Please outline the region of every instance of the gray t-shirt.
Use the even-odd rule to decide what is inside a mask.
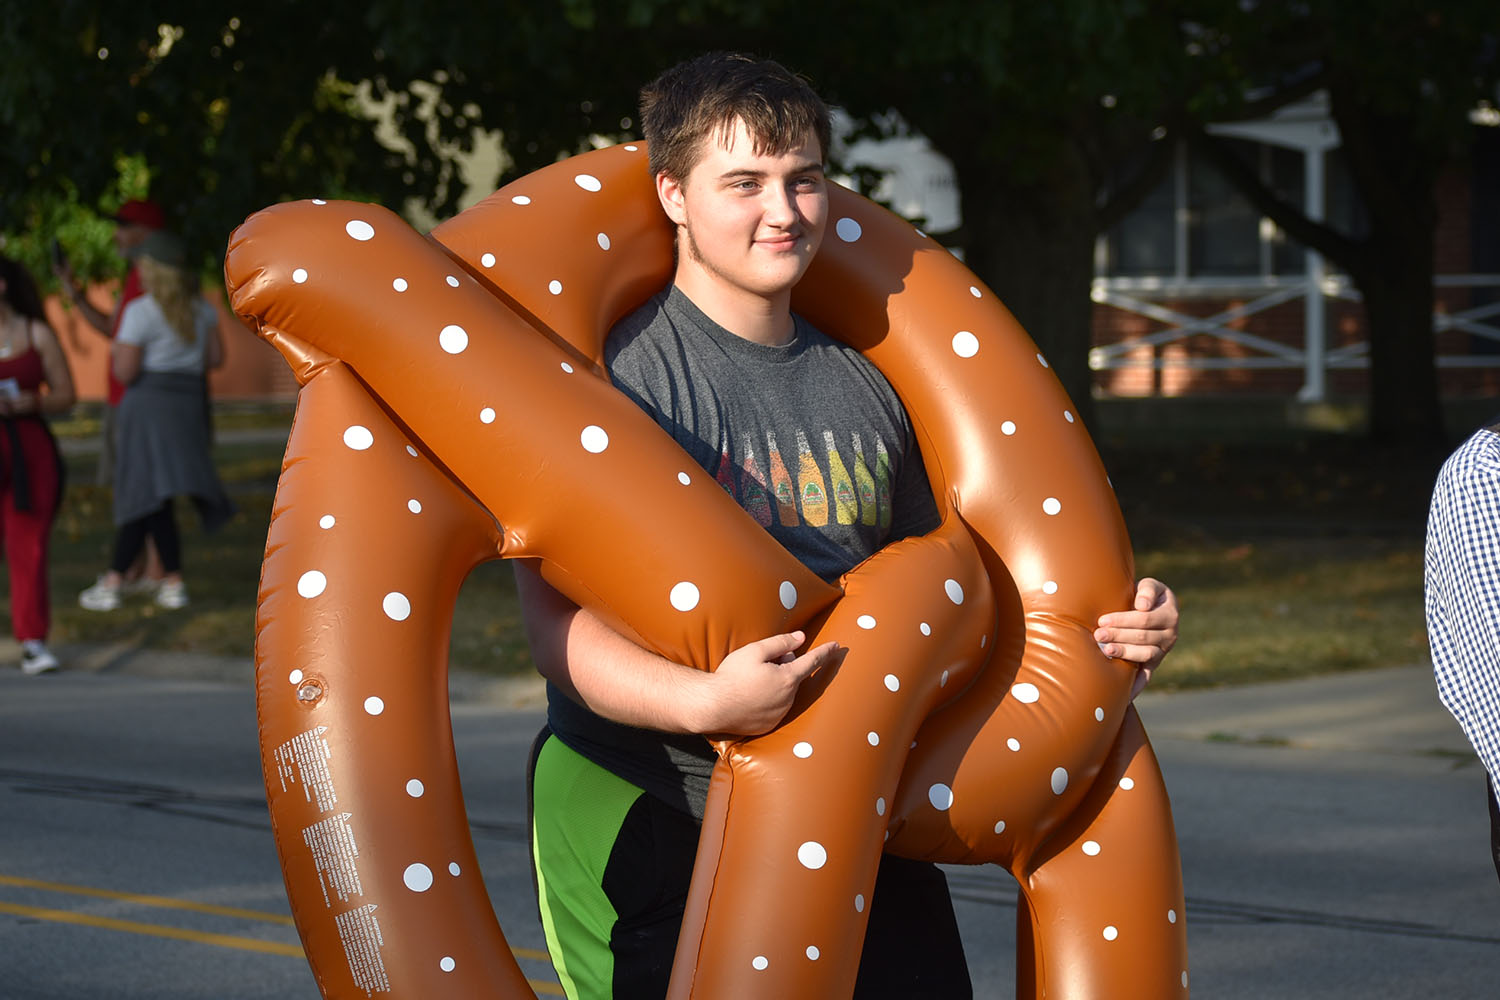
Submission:
[[[616,325],[605,344],[605,361],[615,385],[655,419],[772,537],[819,576],[831,582],[890,541],[932,531],[940,521],[909,419],[896,394],[878,370],[857,351],[830,338],[798,316],[792,343],[774,348],[742,339],[713,322],[672,285]],[[583,755],[673,805],[701,818],[715,756],[701,737],[671,735],[617,724],[591,713],[549,686],[549,723],[560,739]]]

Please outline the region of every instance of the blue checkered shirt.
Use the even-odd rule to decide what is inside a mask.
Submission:
[[[1500,793],[1500,433],[1487,429],[1478,431],[1450,456],[1439,474],[1431,501],[1425,555],[1425,611],[1436,681],[1441,700],[1459,722]]]

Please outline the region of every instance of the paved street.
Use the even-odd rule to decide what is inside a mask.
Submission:
[[[1425,671],[1413,668],[1223,691],[1144,696],[1141,706],[1172,793],[1185,870],[1194,996],[1219,999],[1493,997],[1500,968],[1500,888],[1487,856],[1482,774],[1436,699]],[[290,924],[264,808],[248,664],[96,649],[61,674],[37,679],[0,669],[0,996],[10,1000],[195,997],[312,999],[318,995]],[[522,772],[525,750],[540,720],[535,685],[455,677],[454,729],[478,854],[503,927],[542,996],[556,989],[533,908],[525,858]],[[979,997],[1012,996],[1015,885],[995,869],[950,871]]]

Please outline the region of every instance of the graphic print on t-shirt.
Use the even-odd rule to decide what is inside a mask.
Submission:
[[[752,436],[747,433],[744,437],[744,454],[740,480],[741,492],[736,501],[763,527],[769,527],[773,521],[766,481],[755,459]]]
[[[732,455],[727,436],[721,438],[715,481],[758,523],[768,528],[776,519],[782,527],[845,525],[877,525],[883,530],[889,529],[892,520],[891,463],[885,441],[875,435],[875,471],[872,475],[865,456],[863,440],[857,431],[850,434],[852,449],[847,462],[832,430],[822,430],[823,460],[813,451],[807,431],[796,430],[798,453],[795,481],[782,458],[774,432],[767,431],[764,464],[770,471],[769,482],[763,470],[753,434],[742,434],[738,460]]]
[[[767,437],[771,475],[772,491],[776,501],[778,520],[782,527],[793,527],[799,524],[794,488],[786,467],[778,449],[774,433],[768,430]]]

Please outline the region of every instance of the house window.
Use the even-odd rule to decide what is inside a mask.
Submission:
[[[1105,235],[1099,269],[1104,276],[1140,278],[1259,278],[1302,275],[1305,270],[1305,249],[1255,209],[1247,197],[1204,158],[1179,147],[1172,169],[1138,206]],[[1298,206],[1305,202],[1304,156],[1300,150],[1232,138],[1227,142],[1258,170],[1260,177],[1282,198]],[[1329,223],[1341,231],[1358,237],[1366,221],[1350,182],[1342,151],[1333,149],[1325,158],[1325,214]]]

